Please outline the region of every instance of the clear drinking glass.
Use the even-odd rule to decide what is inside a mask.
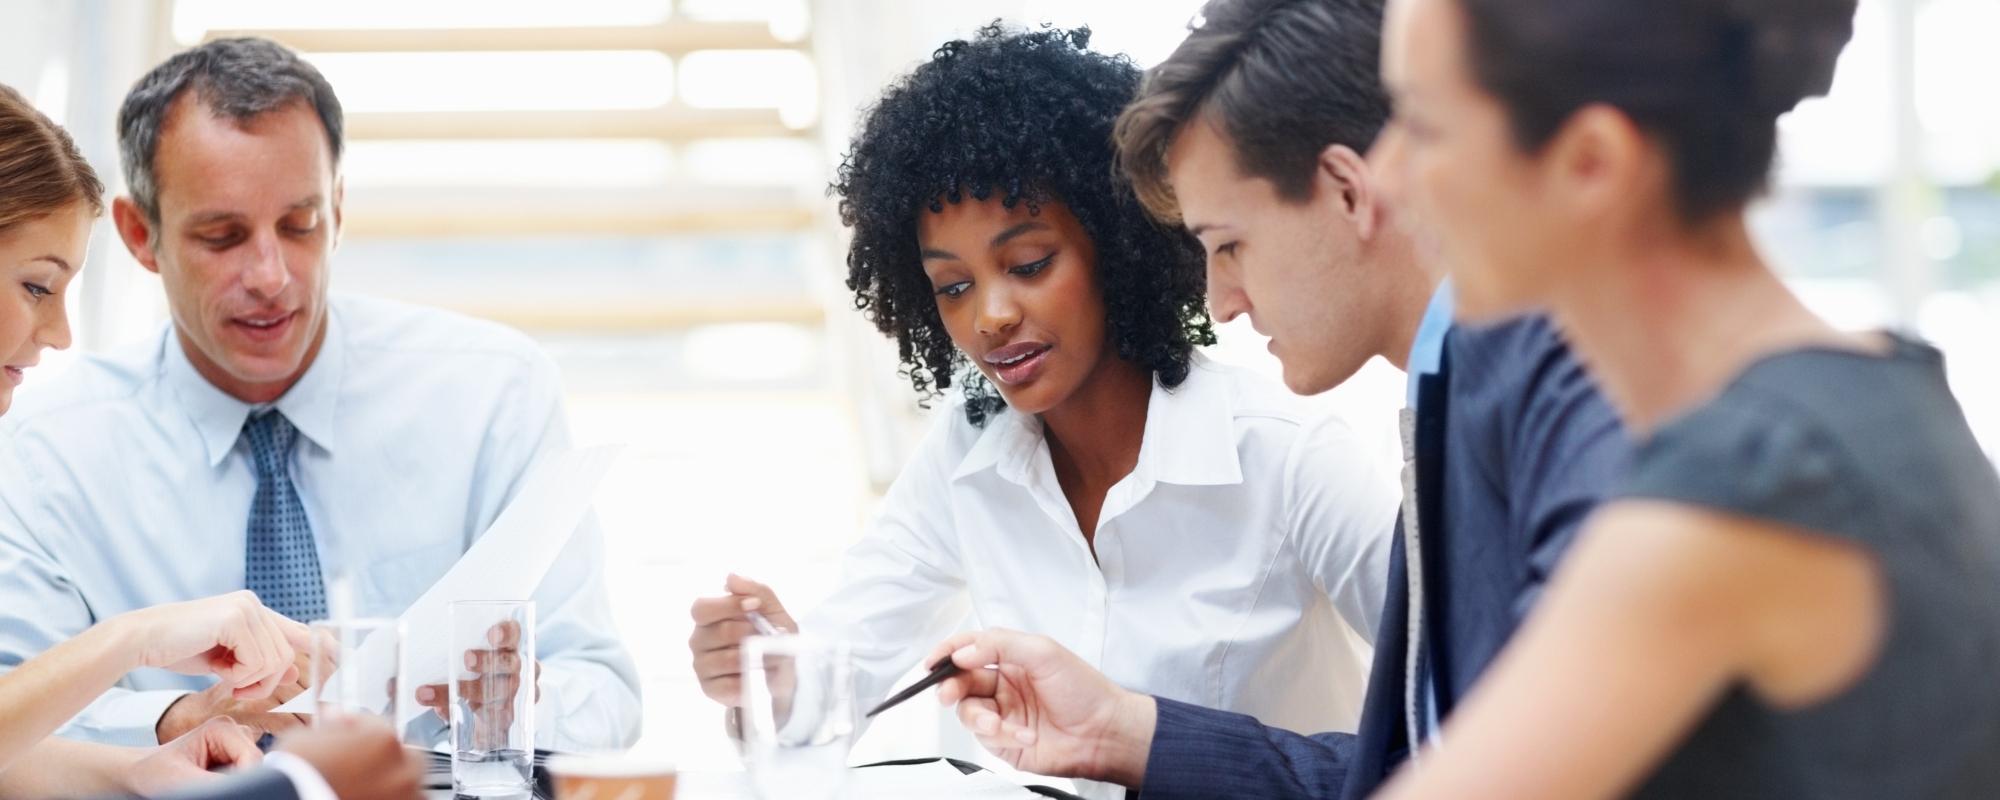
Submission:
[[[750,776],[759,796],[768,800],[843,797],[847,776],[847,760],[855,728],[852,658],[847,646],[801,635],[783,634],[774,636],[753,636],[744,640],[741,651],[744,700],[743,735]]]
[[[391,617],[316,621],[310,624],[308,684],[312,693],[316,723],[333,715],[357,715],[381,718],[394,728],[403,716],[398,687],[407,674],[403,661],[403,628],[400,620]]]
[[[535,614],[533,601],[460,601],[451,603],[448,681],[454,788],[458,795],[483,798],[528,797],[533,790],[534,710],[533,666]]]

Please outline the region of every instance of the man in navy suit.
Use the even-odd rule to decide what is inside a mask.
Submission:
[[[190,782],[163,793],[146,793],[153,800],[417,800],[422,794],[425,761],[403,746],[391,727],[374,720],[340,716],[282,737],[279,749],[260,759],[249,729],[221,716],[202,725],[192,736],[206,733],[204,746],[216,752],[197,755],[197,763],[210,767],[247,767],[234,774]],[[104,800],[138,800],[139,794],[110,796]],[[121,749],[93,744],[105,752]],[[116,763],[115,756],[103,760]]]
[[[363,798],[386,800],[413,800],[421,796],[425,762],[404,747],[390,726],[369,719],[346,717],[323,721],[319,726],[282,737],[280,747],[263,760],[262,765],[216,781],[193,784],[163,795],[156,795],[154,800],[343,800]]]
[[[1377,74],[1382,0],[1212,0],[1200,14],[1202,22],[1169,59],[1152,71],[1117,128],[1124,166],[1142,200],[1164,219],[1183,223],[1208,250],[1210,305],[1220,320],[1248,314],[1283,363],[1287,385],[1304,394],[1330,389],[1378,354],[1410,372],[1409,408],[1403,412],[1405,508],[1359,733],[1297,734],[1264,726],[1251,718],[1136,694],[1115,686],[1049,640],[1003,631],[962,635],[940,647],[968,670],[940,692],[988,747],[1027,771],[1114,781],[1153,797],[1364,797],[1432,736],[1520,624],[1577,529],[1624,465],[1628,442],[1614,415],[1547,320],[1531,318],[1487,328],[1453,327],[1451,288],[1439,280],[1418,221],[1396,219],[1392,191],[1361,154],[1411,136],[1439,136],[1412,119],[1385,130],[1389,108]]]

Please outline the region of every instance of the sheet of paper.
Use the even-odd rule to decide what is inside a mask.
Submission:
[[[955,800],[1021,800],[1041,797],[989,771],[965,775],[947,763],[940,761],[916,765],[871,767],[849,770],[846,796],[874,800],[930,800],[951,797]],[[741,772],[684,771],[679,775],[676,796],[680,800],[758,800],[749,774]]]
[[[947,762],[938,761],[918,765],[873,767],[849,770],[849,796],[871,798],[932,798],[947,797],[968,800],[1015,800],[1040,796],[991,772],[961,773]]]
[[[415,702],[414,691],[420,684],[442,682],[453,670],[449,642],[450,603],[462,600],[517,600],[530,598],[589,510],[595,490],[622,450],[620,445],[583,448],[544,458],[524,475],[514,499],[450,570],[400,615],[404,633],[402,661],[411,673],[402,692],[402,727],[427,710]],[[349,662],[341,665],[329,678],[324,689],[326,701],[375,710],[387,709],[389,678],[395,674],[395,649],[388,638],[376,636],[364,641]],[[312,713],[312,692],[306,692],[276,710],[287,713]]]

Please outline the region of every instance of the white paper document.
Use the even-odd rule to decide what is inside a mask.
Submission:
[[[917,765],[873,767],[849,770],[850,796],[861,798],[963,798],[967,800],[991,798],[1013,800],[1040,796],[987,770],[965,775],[946,761],[938,761]]]
[[[596,489],[624,447],[613,445],[579,449],[542,459],[524,475],[515,497],[447,573],[400,615],[403,630],[402,659],[410,674],[402,686],[400,729],[427,709],[415,702],[415,688],[426,683],[442,683],[459,662],[449,650],[450,603],[465,600],[529,600],[588,512]],[[323,683],[324,702],[379,711],[388,707],[388,686],[396,671],[396,651],[388,637],[372,636]],[[276,710],[285,713],[313,713],[313,692],[308,690]]]
[[[992,772],[981,772],[965,775],[946,762],[938,761],[914,765],[880,766],[847,770],[846,797],[873,800],[933,800],[938,797],[957,800],[1032,800],[1039,795]],[[759,800],[748,773],[693,771],[679,773],[676,797],[680,800]]]

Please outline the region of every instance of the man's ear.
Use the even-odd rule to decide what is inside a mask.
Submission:
[[[1373,174],[1364,156],[1346,145],[1332,144],[1321,151],[1318,161],[1319,185],[1316,190],[1336,192],[1336,207],[1353,225],[1361,241],[1370,241],[1382,222],[1379,205],[1381,201]]]
[[[119,196],[112,203],[112,214],[114,225],[121,239],[134,259],[144,268],[157,274],[159,270],[154,244],[154,227],[143,210],[128,196]]]
[[[332,220],[334,228],[333,248],[337,249],[344,233],[344,219],[343,215],[344,199],[344,176],[336,174],[332,197]]]

